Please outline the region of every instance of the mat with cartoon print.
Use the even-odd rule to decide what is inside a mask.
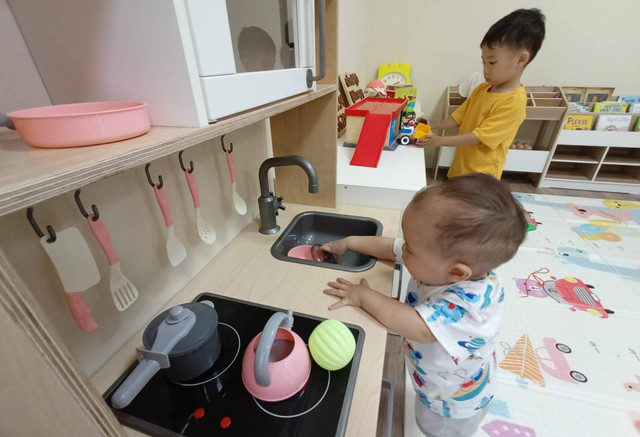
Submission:
[[[476,437],[611,436],[640,436],[640,202],[527,194],[515,194],[527,212],[529,224],[527,237],[515,258],[498,269],[504,283],[506,296],[504,323],[497,345],[499,390]]]

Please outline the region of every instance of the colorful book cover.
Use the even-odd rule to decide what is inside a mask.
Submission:
[[[564,128],[566,130],[590,130],[593,122],[593,115],[568,115],[566,118]]]
[[[567,102],[584,102],[586,94],[586,87],[563,87],[562,90],[566,98]]]
[[[568,102],[569,113],[570,112],[591,112],[593,105],[593,103],[572,102]]]
[[[604,131],[628,131],[631,120],[631,115],[614,115],[604,114],[599,116],[596,122],[595,130]]]
[[[585,102],[599,102],[608,101],[616,88],[602,87],[600,88],[587,88]]]
[[[619,102],[636,103],[640,103],[640,95],[625,95],[617,97]]]
[[[640,117],[638,117],[636,121],[634,131],[639,132],[640,132]]]
[[[594,103],[594,107],[593,111],[596,112],[606,113],[621,112],[627,112],[629,104],[625,102],[618,102],[607,101],[603,102],[598,102]]]
[[[407,99],[409,103],[410,103],[416,100],[417,94],[417,88],[413,87],[402,87],[400,88],[396,88],[394,98],[403,98]]]

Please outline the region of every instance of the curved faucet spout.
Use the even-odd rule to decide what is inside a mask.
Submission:
[[[307,174],[309,181],[309,185],[308,189],[310,193],[318,193],[319,189],[317,172],[313,166],[306,158],[296,155],[285,156],[270,158],[264,161],[259,168],[259,180],[261,195],[258,201],[261,223],[259,231],[264,234],[273,234],[279,231],[280,227],[276,224],[276,217],[279,209],[284,210],[285,206],[282,203],[283,197],[276,198],[274,194],[269,191],[268,177],[267,177],[269,169],[273,167],[291,165],[296,165],[302,168]]]
[[[297,155],[289,155],[291,156],[286,156],[270,158],[264,161],[259,168],[259,177],[261,196],[269,196],[269,190],[267,174],[269,169],[273,167],[292,165],[296,165],[302,168],[307,174],[309,181],[309,187],[308,189],[310,193],[318,193],[319,189],[317,172],[311,163],[304,157]]]

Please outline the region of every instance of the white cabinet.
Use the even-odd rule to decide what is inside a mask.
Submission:
[[[355,148],[345,147],[339,142],[337,153],[337,174],[336,203],[397,209],[403,210],[417,192],[427,186],[424,152],[422,148],[411,146],[400,146],[394,151],[383,151],[378,166],[374,168],[350,165]]]
[[[200,127],[226,116],[315,89],[315,82],[308,84],[307,75],[315,67],[315,47],[314,0],[268,0],[257,2],[246,0],[109,0],[67,0],[61,3],[42,0],[8,0],[14,16],[53,104],[109,100],[143,101],[147,103],[152,124],[166,126]],[[249,39],[243,37],[247,29],[254,29],[263,39],[252,34]]]

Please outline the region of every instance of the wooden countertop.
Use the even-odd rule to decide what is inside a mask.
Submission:
[[[355,282],[365,276],[371,287],[387,294],[391,294],[393,263],[378,261],[372,269],[362,273],[353,273],[276,260],[270,253],[270,249],[279,234],[268,236],[258,233],[259,222],[256,218],[182,290],[168,303],[166,307],[193,300],[199,293],[208,292],[281,308],[291,308],[295,311],[325,318],[333,318],[361,326],[366,334],[345,436],[375,436],[383,370],[387,330],[363,310],[350,307],[329,311],[328,306],[336,300],[321,293],[327,282],[342,277]],[[301,205],[287,204],[287,209],[278,215],[278,223],[283,230],[298,213],[311,210],[374,217],[383,224],[383,236],[396,237],[399,228],[401,211],[342,205],[334,209]],[[142,332],[139,332],[97,372],[92,381],[99,392],[104,393],[113,382],[135,359],[135,348],[141,345]],[[135,430],[127,429],[130,436],[143,436]]]

